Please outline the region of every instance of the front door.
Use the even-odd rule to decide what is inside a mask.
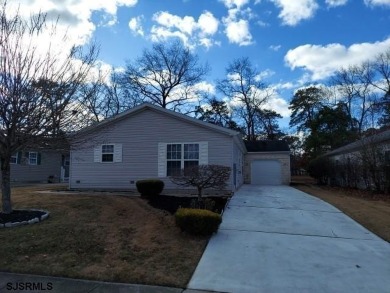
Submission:
[[[69,178],[70,160],[70,156],[68,155],[63,155],[62,158],[61,176],[61,181],[64,182],[68,182]]]

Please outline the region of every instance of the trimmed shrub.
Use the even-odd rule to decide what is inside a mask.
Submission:
[[[219,226],[222,221],[222,217],[218,214],[207,210],[201,209],[179,208],[175,214],[175,218],[176,224],[181,230],[195,235],[210,235],[215,232],[216,232]]]
[[[141,195],[142,196],[154,196],[158,195],[163,191],[164,187],[164,182],[158,179],[147,179],[145,180],[139,180],[136,182],[136,186],[138,191]]]

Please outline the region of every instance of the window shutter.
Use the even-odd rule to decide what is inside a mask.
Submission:
[[[207,165],[208,163],[208,142],[200,142],[199,145],[199,165]]]
[[[41,165],[41,153],[37,153],[37,165]]]
[[[20,164],[21,162],[21,161],[23,154],[20,150],[17,154],[17,164]]]
[[[167,144],[165,143],[158,143],[158,177],[166,177],[166,156]]]
[[[101,162],[102,150],[101,145],[94,147],[94,162]]]
[[[117,162],[122,162],[122,144],[115,144],[114,147],[114,160],[112,161]]]

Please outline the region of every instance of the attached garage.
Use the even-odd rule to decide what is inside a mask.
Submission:
[[[265,185],[289,185],[291,177],[290,172],[290,152],[287,142],[281,141],[263,140],[265,141],[260,141],[250,142],[246,141],[245,144],[248,152],[245,155],[245,160],[244,179],[246,184]]]
[[[280,161],[276,160],[255,160],[251,162],[251,184],[260,185],[282,185],[282,165]]]

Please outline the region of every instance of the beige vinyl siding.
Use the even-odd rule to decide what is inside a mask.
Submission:
[[[77,145],[76,149],[71,151],[70,188],[120,189],[134,189],[136,180],[151,178],[158,178],[159,172],[163,172],[166,164],[160,160],[164,160],[166,155],[162,150],[167,143],[192,143],[207,142],[207,150],[200,148],[200,152],[207,155],[208,164],[219,164],[231,167],[232,163],[232,137],[204,127],[184,121],[150,109],[147,109],[111,125],[88,137],[84,137],[85,143],[81,145]],[[102,144],[122,144],[122,162],[114,163],[100,163],[94,162],[94,148]],[[177,188],[166,176],[164,180],[166,189]],[[93,146],[90,141],[96,141]]]

